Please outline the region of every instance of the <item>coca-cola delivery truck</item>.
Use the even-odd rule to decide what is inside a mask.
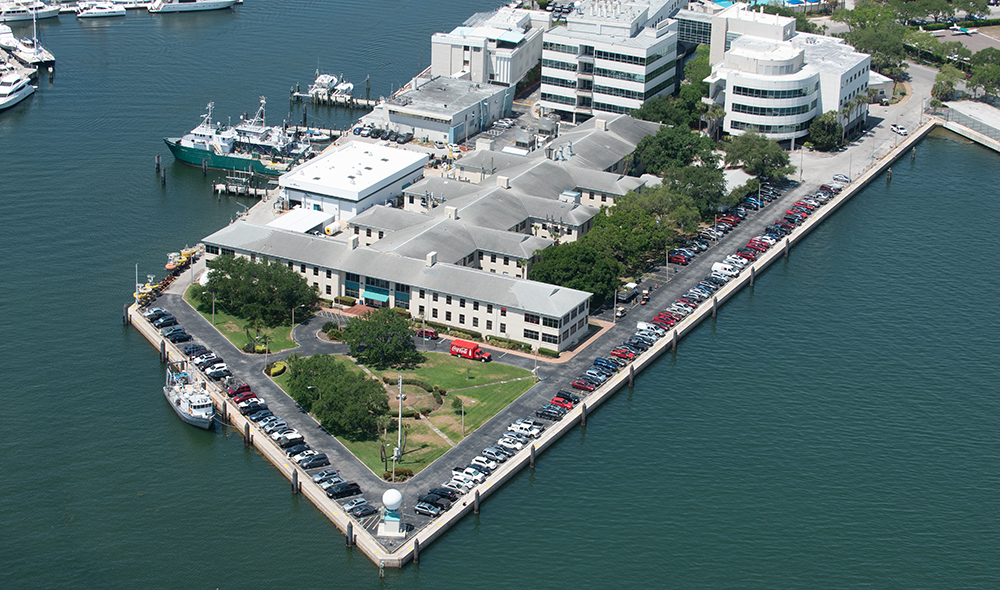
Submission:
[[[491,354],[480,348],[478,344],[468,341],[456,339],[452,341],[450,349],[450,354],[454,356],[458,356],[483,362],[487,362],[491,360]]]

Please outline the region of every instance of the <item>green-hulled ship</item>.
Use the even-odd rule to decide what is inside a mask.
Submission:
[[[260,107],[252,120],[242,119],[238,125],[230,127],[212,121],[213,103],[209,103],[199,125],[181,138],[163,138],[176,160],[193,166],[226,171],[236,170],[271,176],[278,176],[289,170],[298,162],[312,156],[311,144],[306,140],[289,133],[281,126],[267,127],[265,117],[265,98],[261,96]]]

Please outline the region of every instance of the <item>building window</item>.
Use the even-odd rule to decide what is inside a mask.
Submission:
[[[464,324],[465,322],[465,315],[460,313],[458,323],[460,324]]]
[[[559,328],[559,320],[546,317],[542,318],[542,325],[546,327]]]
[[[209,254],[219,254],[219,247],[217,246],[210,245],[206,245],[206,252]]]
[[[256,253],[251,253],[250,256],[250,260],[252,261],[256,261]]]
[[[533,330],[525,329],[523,333],[524,338],[535,340],[539,340],[539,332]]]
[[[473,327],[477,327],[479,326],[479,322],[478,317],[474,316],[472,318],[472,325]]]
[[[437,302],[438,300],[438,292],[437,294],[436,292],[432,294],[432,300],[433,302]]]
[[[577,329],[575,325],[570,327],[570,333],[571,335],[575,333]]]
[[[577,312],[583,314],[584,313],[586,309],[586,303],[585,303],[578,305]]]
[[[495,264],[497,259],[496,254],[491,254],[491,257],[490,262]]]
[[[487,320],[486,323],[486,329],[489,330],[487,331],[492,330],[492,320]]]
[[[421,305],[420,305],[418,309],[418,314],[421,316],[423,316],[425,312],[425,306]]]
[[[565,340],[569,337],[569,331],[567,330],[562,332],[562,339]]]
[[[431,310],[432,319],[433,318],[438,318],[438,310],[435,308]]]
[[[352,273],[346,273],[345,276],[345,280],[351,282],[360,283],[360,277],[358,274]]]
[[[559,340],[558,336],[543,333],[541,336],[541,340],[544,342],[554,344],[558,344]]]
[[[332,279],[332,272],[331,270],[327,270],[326,273],[326,278],[328,279]]]
[[[376,287],[376,288],[388,290],[389,286],[389,282],[387,280],[379,279],[371,277],[366,277],[366,284],[369,286]]]
[[[578,312],[575,308],[571,313],[570,315],[570,319],[574,319],[578,314]]]
[[[360,231],[360,228],[357,226],[355,226],[354,229],[354,233],[355,235],[359,235]]]
[[[332,289],[331,285],[326,285],[325,290],[325,291],[327,295],[331,295],[332,293]]]
[[[306,266],[303,262],[303,264],[300,264],[300,272],[304,274],[306,271]]]
[[[452,312],[448,311],[446,311],[445,314],[445,320],[450,322],[452,319]]]
[[[447,305],[451,305],[452,303],[452,297],[451,295],[447,295],[446,298],[446,303]]]
[[[582,329],[586,324],[586,319],[581,319],[578,323],[576,327],[579,329]]]
[[[419,297],[420,299],[424,299],[425,297],[425,291],[424,289],[420,289],[419,292]]]
[[[313,270],[313,275],[315,276],[319,276],[319,267],[314,267]]]
[[[508,256],[504,256],[503,263],[503,265],[508,266],[509,264],[509,258]]]
[[[542,58],[542,68],[553,68],[566,71],[575,72],[577,71],[577,65],[574,63],[572,63]]]
[[[500,313],[501,317],[506,317],[507,313],[507,311],[505,307],[503,307],[500,309]]]
[[[545,41],[543,44],[543,50],[547,50],[570,54],[573,55],[577,55],[578,51],[578,47],[574,46],[560,44],[552,42]]]
[[[487,304],[487,313],[492,314],[493,312],[493,305],[491,304]]]
[[[226,248],[222,247],[224,248],[221,248],[221,254],[223,255],[227,255],[234,256],[236,252],[232,249]]]
[[[356,287],[345,286],[345,296],[350,297],[357,299],[359,296],[359,289]]]
[[[535,314],[525,313],[524,316],[525,322],[534,324],[538,324],[540,321],[540,316]]]
[[[472,307],[474,312],[479,310],[479,302],[475,301],[474,301]]]
[[[292,261],[288,261],[288,268],[294,270],[294,265]]]
[[[379,231],[378,236],[379,239],[382,239],[384,235],[384,233],[383,231]]]
[[[371,228],[367,228],[366,231],[366,237],[371,237],[372,235],[372,233]]]
[[[464,298],[460,298],[459,303],[459,307],[464,308],[466,305],[466,301]]]
[[[505,323],[501,323],[499,324],[500,332],[505,334],[506,332],[506,325]]]
[[[313,286],[318,292],[319,286],[318,282],[313,282]]]

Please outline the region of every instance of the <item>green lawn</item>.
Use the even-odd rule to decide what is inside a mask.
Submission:
[[[247,345],[248,341],[245,328],[248,322],[226,313],[216,301],[214,320],[215,327],[235,346],[241,350]],[[270,337],[269,351],[276,352],[299,346],[290,338],[291,325],[281,325],[274,328],[262,328],[260,332]],[[211,295],[203,295],[203,287],[199,285],[193,285],[185,292],[184,299],[208,321],[212,323]],[[252,324],[249,328],[254,331]],[[201,309],[204,303],[205,309]],[[303,316],[303,320],[309,316]]]
[[[453,392],[445,397],[443,406],[427,418],[454,442],[459,443],[462,439],[462,413],[453,409],[451,405],[453,397],[457,396],[465,399],[465,431],[466,435],[477,429],[528,390],[535,384],[534,379],[524,379],[520,380]]]
[[[401,461],[396,463],[397,468],[409,468],[416,474],[452,448],[424,422],[404,417],[403,423],[404,428],[409,427],[405,451]],[[338,437],[338,440],[375,473],[380,476],[386,471],[380,453],[381,440],[367,441],[350,441]],[[389,468],[392,468],[391,454],[397,439],[397,432],[391,429],[386,440],[389,444],[385,451],[389,459]]]
[[[448,353],[424,353],[427,360],[415,369],[401,371],[404,378],[417,378],[432,386],[448,390],[492,383],[517,378],[531,376],[531,371],[499,363],[483,363],[459,357],[453,357]],[[388,370],[375,373],[385,378],[394,379],[401,372],[397,370]]]

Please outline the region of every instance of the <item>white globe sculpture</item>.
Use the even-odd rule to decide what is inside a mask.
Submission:
[[[402,495],[397,489],[389,489],[382,495],[382,503],[387,510],[395,511],[399,509],[402,503]]]

